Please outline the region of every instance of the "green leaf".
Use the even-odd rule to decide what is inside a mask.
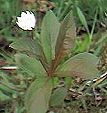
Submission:
[[[55,56],[56,60],[55,58],[56,66],[62,58],[66,55],[67,55],[72,51],[70,50],[74,47],[75,43],[76,33],[76,29],[73,17],[72,11],[70,11],[62,22],[59,32],[59,35],[58,36],[56,45],[55,50]]]
[[[8,96],[2,93],[2,91],[0,91],[0,104],[4,103],[2,102],[4,101],[8,101],[12,99]]]
[[[62,87],[55,89],[52,94],[51,97],[50,102],[50,106],[62,106],[64,102],[65,97],[67,94],[67,88],[65,87]]]
[[[48,109],[49,102],[51,94],[52,88],[52,81],[48,79],[44,78],[40,79],[38,79],[33,82],[29,88],[26,95],[25,100],[25,105],[27,112],[28,113],[46,113],[46,112]]]
[[[74,50],[76,54],[77,53],[78,53],[86,51],[88,48],[89,50],[89,48],[91,41],[89,36],[85,36],[83,40],[81,41],[82,40],[77,40],[77,44]]]
[[[89,34],[89,30],[88,27],[87,22],[84,15],[83,14],[80,8],[78,6],[77,8],[77,13],[81,22],[84,26],[86,29],[88,34]]]
[[[3,84],[0,85],[0,90],[4,92],[6,92],[4,93],[9,95],[10,94],[16,94],[18,93],[14,90],[9,88],[9,86],[5,86],[6,84],[1,85]]]
[[[35,77],[39,77],[42,73],[42,75],[46,73],[41,63],[39,63],[41,62],[35,59],[37,58],[33,58],[28,56],[24,54],[19,54],[21,53],[15,55],[16,64],[18,65],[18,67],[24,70],[29,74],[32,75],[30,74],[37,76]]]
[[[86,53],[81,53],[72,57],[63,63],[64,64],[59,65],[56,71],[56,74],[54,74],[61,77],[65,76],[63,77],[69,76],[73,77],[76,76],[81,77],[87,79],[92,79],[96,77],[97,77],[98,73],[98,71],[96,67],[96,66],[98,62],[98,58],[95,56],[89,53],[84,52]]]
[[[0,71],[0,91],[4,92],[5,94],[17,94],[17,91],[14,90],[13,86],[14,87],[14,84],[10,82],[10,79],[11,77],[10,76],[7,76],[7,74],[2,72],[2,71]],[[3,95],[0,94],[1,96]],[[12,89],[13,88],[13,89]],[[1,93],[1,92],[0,93]]]
[[[26,52],[26,53],[37,57],[38,58],[42,58],[42,60],[45,60],[44,54],[41,46],[38,40],[29,38],[23,38],[19,39],[15,41],[11,44],[10,43],[10,47],[12,47],[12,48],[22,52]]]
[[[48,11],[45,16],[42,23],[41,32],[41,37],[40,35],[42,45],[46,58],[49,64],[51,62],[52,58],[56,57],[55,56],[55,47],[58,34],[59,30],[60,24],[57,19],[53,12],[52,11]]]

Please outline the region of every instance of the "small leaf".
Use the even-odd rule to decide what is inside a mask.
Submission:
[[[89,53],[81,53],[72,57],[64,63],[58,66],[58,67],[56,71],[55,75],[62,77],[65,76],[63,77],[69,76],[73,77],[76,76],[81,77],[87,79],[92,79],[96,77],[97,77],[98,73],[98,71],[96,67],[96,66],[98,62],[98,58],[95,56]]]
[[[89,34],[89,31],[88,27],[87,22],[84,15],[83,14],[80,8],[78,6],[77,9],[77,13],[82,24],[83,24]]]
[[[62,106],[64,102],[65,97],[67,94],[67,88],[65,87],[61,87],[59,88],[54,90],[51,96],[50,102],[50,106],[54,106],[52,107],[57,106]]]
[[[12,48],[22,52],[26,52],[28,54],[36,56],[38,58],[42,58],[42,60],[45,60],[43,51],[41,46],[38,40],[29,38],[23,38],[19,39],[15,41],[11,44],[10,43],[10,47],[12,47]]]
[[[52,11],[48,11],[45,16],[42,23],[41,34],[40,38],[41,36],[41,41],[45,55],[48,62],[49,64],[51,62],[52,58],[56,57],[55,56],[55,47],[58,34],[60,25],[56,17]]]
[[[32,74],[38,77],[39,76],[42,74],[42,75],[46,73],[41,63],[39,63],[41,62],[35,59],[37,58],[33,58],[28,56],[24,54],[16,54],[15,57],[16,63],[18,66],[19,67],[27,72],[29,72],[27,73],[31,75]]]
[[[55,60],[57,66],[59,62],[65,55],[67,55],[72,51],[70,50],[74,47],[76,35],[76,30],[74,21],[72,13],[72,11],[70,11],[62,22],[59,32],[59,35],[58,36],[56,45],[55,50],[55,57],[56,59]]]
[[[89,46],[91,42],[91,41],[89,36],[88,36],[84,37],[84,39],[82,41],[80,40],[77,41],[77,44],[74,50],[76,54],[77,53],[78,53],[86,51],[88,48],[89,50]]]
[[[39,78],[39,80],[35,80],[31,85],[28,90],[25,98],[25,105],[27,112],[28,113],[46,113],[47,109],[48,111],[48,106],[51,94],[52,89],[52,85],[51,80],[45,79],[47,78],[43,79],[42,77],[41,81]]]

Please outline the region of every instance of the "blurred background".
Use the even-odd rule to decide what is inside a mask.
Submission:
[[[90,52],[94,54],[99,57],[100,61],[98,67],[101,73],[103,73],[107,71],[107,0],[0,0],[0,67],[7,65],[14,65],[14,58],[15,50],[9,47],[9,44],[18,38],[23,37],[28,37],[30,34],[27,32],[20,29],[16,24],[17,19],[15,18],[20,15],[22,11],[30,10],[34,13],[37,19],[37,27],[39,32],[41,24],[41,23],[46,11],[51,10],[54,12],[60,22],[61,22],[70,10],[74,11],[73,12],[74,17],[76,25],[77,38],[76,42],[76,46],[74,49],[74,54],[86,51],[88,47],[88,52]],[[19,73],[14,70],[10,71],[11,70],[3,70],[5,71],[0,71],[0,79],[4,80],[7,85],[8,86],[3,85],[0,80],[0,112],[3,113],[13,113],[13,111],[15,111],[14,113],[24,113],[23,101],[19,98],[24,96],[24,92],[18,93],[18,91],[14,90],[14,86],[19,82],[17,77],[17,73],[22,77]],[[98,108],[100,112],[96,112],[96,106],[93,107],[93,102],[90,98],[88,103],[92,102],[89,106],[94,110],[89,112],[92,113],[106,113],[107,105],[107,94],[107,81],[104,81],[103,86],[99,86],[104,90],[101,92],[101,96],[104,92],[105,93],[104,98],[104,102],[105,103],[101,104],[102,110],[100,107]],[[92,38],[91,44],[88,38]],[[80,107],[77,103],[73,103],[76,105]],[[22,85],[19,87],[24,87],[22,82]],[[81,113],[86,113],[82,111]],[[79,113],[74,111],[75,113]]]

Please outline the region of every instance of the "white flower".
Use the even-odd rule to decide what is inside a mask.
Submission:
[[[14,70],[19,68],[15,66],[4,66],[0,68],[0,69],[9,70]]]
[[[17,17],[17,22],[16,22],[18,26],[24,30],[31,30],[35,27],[36,21],[34,14],[30,11],[26,11],[21,13],[21,17]]]

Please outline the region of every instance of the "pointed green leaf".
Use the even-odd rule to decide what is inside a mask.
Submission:
[[[56,46],[55,49],[55,54],[57,64],[56,62],[57,65],[61,59],[62,58],[66,55],[67,55],[72,51],[70,50],[74,47],[76,35],[76,29],[73,17],[72,11],[70,11],[62,22],[59,32],[59,34],[57,40]]]
[[[32,74],[36,76],[40,76],[42,73],[42,75],[46,73],[41,63],[39,63],[41,62],[35,59],[37,58],[33,58],[28,56],[24,54],[16,54],[15,57],[16,63],[18,66],[20,68],[26,71],[27,72],[29,72],[27,73],[31,75]]]
[[[46,113],[46,112],[48,109],[49,102],[51,94],[52,88],[52,84],[51,80],[45,79],[47,78],[43,79],[43,77],[40,81],[40,78],[38,81],[38,79],[33,82],[29,88],[26,95],[25,100],[25,105],[27,112],[28,113]]]
[[[44,59],[44,54],[41,46],[38,40],[29,38],[23,38],[15,40],[11,45],[10,43],[10,47],[12,47],[12,48],[22,52],[26,52],[28,54],[36,56],[38,58],[40,58],[41,57],[44,61],[45,57]]]
[[[55,47],[58,34],[60,25],[56,17],[52,11],[48,11],[45,16],[42,23],[41,32],[41,37],[40,35],[41,41],[45,55],[48,62],[49,64],[51,62],[52,58],[56,57],[55,56]]]
[[[86,19],[81,10],[78,6],[77,8],[77,13],[82,24],[83,24],[89,34],[89,31]]]
[[[71,77],[76,76],[81,77],[87,79],[92,79],[96,77],[97,77],[98,73],[98,71],[96,67],[96,66],[98,62],[98,58],[95,56],[89,53],[81,53],[77,55],[74,55],[76,56],[70,58],[69,60],[65,61],[66,62],[58,66],[57,70],[56,71],[56,75],[59,76],[66,76],[64,77],[69,76],[73,76]]]

